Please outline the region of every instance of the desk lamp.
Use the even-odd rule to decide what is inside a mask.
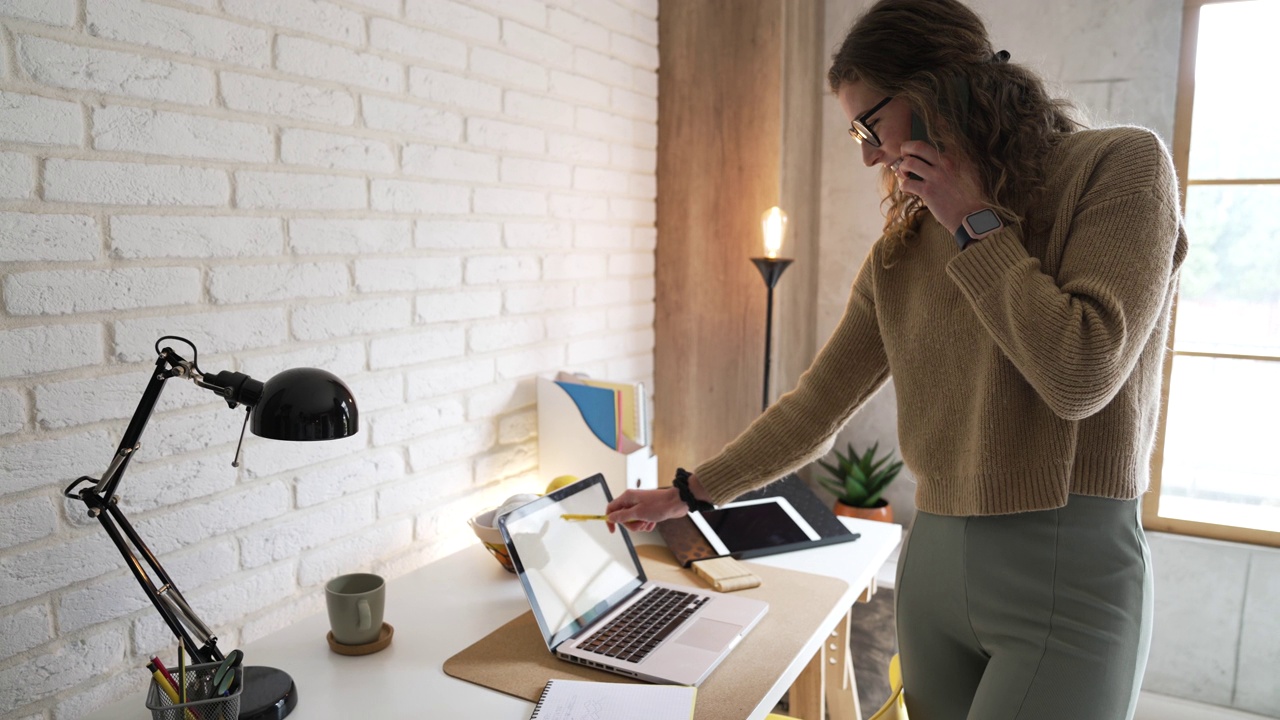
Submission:
[[[350,390],[339,378],[325,371],[312,368],[295,368],[278,373],[264,384],[242,373],[226,371],[206,376],[198,367],[198,351],[190,341],[176,336],[163,336],[156,342],[156,366],[115,454],[101,478],[81,476],[64,490],[64,496],[85,502],[89,516],[98,519],[126,561],[143,590],[176,637],[184,643],[195,663],[221,662],[224,658],[211,631],[199,618],[121,511],[115,491],[139,446],[139,440],[154,409],[166,379],[183,377],[223,398],[233,410],[240,404],[246,407],[245,425],[256,435],[270,439],[300,441],[336,439],[351,436],[358,431],[358,411]],[[296,689],[290,675],[279,669],[255,666],[244,668],[240,716],[241,720],[276,720],[286,717],[297,703]],[[190,362],[160,343],[169,338],[188,344],[193,352]],[[232,466],[239,466],[244,433],[243,425]],[[138,554],[158,579],[159,586],[151,579]],[[95,483],[74,493],[75,488],[82,483]]]
[[[750,258],[759,271],[767,287],[766,331],[765,341],[762,413],[769,406],[769,383],[771,359],[771,338],[773,299],[774,288],[785,270],[794,260],[778,258],[787,225],[787,216],[780,208],[775,206],[766,211],[762,216],[762,228],[764,237],[765,257]]]

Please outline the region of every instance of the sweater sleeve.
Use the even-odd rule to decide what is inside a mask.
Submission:
[[[1042,272],[1039,259],[1029,256],[1015,229],[1006,228],[966,249],[950,262],[946,271],[967,298],[987,332],[1054,413],[1067,420],[1081,420],[1105,408],[1127,380],[1156,324],[1187,248],[1172,165],[1158,138],[1146,131],[1132,131],[1106,146],[1080,193],[1056,277]]]
[[[872,279],[877,256],[874,251],[864,263],[854,284],[843,316],[833,333],[794,389],[783,396],[715,457],[699,466],[694,473],[717,505],[726,502],[744,493],[767,484],[823,455],[829,447],[834,436],[853,414],[890,376],[876,315]]]

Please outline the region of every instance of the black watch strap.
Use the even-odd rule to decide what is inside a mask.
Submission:
[[[962,224],[957,227],[954,237],[959,247],[962,251],[971,243],[975,241],[969,234],[962,222]]]
[[[680,499],[687,505],[689,512],[702,512],[714,509],[714,504],[700,499],[696,498],[689,487],[689,481],[692,476],[688,471],[682,468],[677,468],[676,476],[672,483],[673,487],[677,489]]]

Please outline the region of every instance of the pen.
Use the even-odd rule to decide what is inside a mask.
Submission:
[[[148,664],[147,668],[152,671],[153,678],[158,687],[162,690],[174,705],[180,704],[179,696],[174,684],[171,676],[157,658],[152,658],[153,662]],[[184,713],[186,720],[197,720],[190,709],[186,709]]]
[[[607,515],[585,514],[561,514],[561,518],[566,520],[573,521],[603,520],[607,520]]]

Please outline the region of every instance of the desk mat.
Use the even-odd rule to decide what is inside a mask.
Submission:
[[[751,563],[746,563],[762,580],[761,586],[737,592],[769,602],[769,612],[698,689],[694,720],[739,719],[747,717],[768,692],[847,589],[848,583],[838,579]],[[536,703],[547,681],[558,678],[606,682],[639,682],[623,677],[556,659],[548,650],[530,610],[444,662],[445,674]],[[664,546],[642,545],[636,548],[648,577],[653,580],[708,588],[707,584],[691,572],[682,569]]]

